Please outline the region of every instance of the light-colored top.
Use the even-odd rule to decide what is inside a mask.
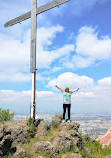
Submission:
[[[66,91],[63,95],[63,103],[66,104],[71,104],[71,94],[70,93],[66,93]]]

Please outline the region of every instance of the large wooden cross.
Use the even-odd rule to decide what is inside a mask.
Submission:
[[[27,19],[31,18],[31,41],[30,58],[30,71],[32,74],[32,93],[31,102],[30,115],[32,119],[33,117],[35,121],[35,115],[36,99],[36,36],[37,32],[36,34],[37,24],[37,15],[41,13],[51,9],[60,5],[69,1],[71,0],[54,0],[38,8],[37,7],[37,0],[32,0],[32,11],[31,11],[20,16],[5,23],[4,27],[9,27],[16,24],[21,22]]]

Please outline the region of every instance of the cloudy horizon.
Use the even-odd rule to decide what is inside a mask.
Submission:
[[[111,100],[110,96],[111,86],[111,73],[110,69],[111,65],[111,24],[109,20],[110,16],[110,12],[111,0],[83,0],[73,1],[72,1],[50,10],[38,16],[37,41],[37,97],[36,102],[37,104],[36,111],[42,113],[57,113],[62,111],[62,104],[63,98],[62,93],[54,86],[57,85],[63,89],[67,86],[72,90],[77,88],[81,88],[79,91],[72,94],[72,104],[71,109],[72,113],[111,113]],[[31,86],[30,59],[30,30],[31,24],[30,19],[9,28],[4,28],[5,22],[26,12],[30,11],[31,7],[31,1],[21,0],[17,0],[13,2],[10,0],[6,2],[1,0],[0,12],[1,14],[0,24],[1,28],[0,33],[0,108],[8,108],[17,114],[30,114]],[[48,0],[38,0],[38,7],[50,1]]]

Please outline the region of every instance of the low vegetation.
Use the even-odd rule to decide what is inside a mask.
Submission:
[[[28,133],[29,139],[34,137],[35,131],[36,129],[34,123],[34,119],[30,117],[29,117],[28,121],[29,129]]]
[[[9,109],[4,110],[0,108],[0,122],[8,121],[12,121],[14,116],[14,113],[10,113],[9,110]]]
[[[101,144],[97,141],[96,140],[92,140],[91,137],[86,134],[87,135],[83,135],[82,137],[83,139],[82,143],[83,141],[83,145],[81,149],[80,147],[80,152],[83,157],[84,158],[88,157],[91,158],[89,157],[94,158],[105,158],[105,156],[110,155],[110,157],[107,158],[110,158],[111,157],[111,146],[108,146],[107,148],[107,146],[103,148]]]

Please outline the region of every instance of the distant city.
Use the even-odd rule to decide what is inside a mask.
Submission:
[[[71,120],[74,121],[78,122],[80,125],[80,130],[84,133],[94,137],[98,137],[98,138],[104,135],[107,131],[107,130],[111,128],[111,115],[109,114],[71,114]],[[38,118],[43,119],[49,121],[51,121],[53,117],[56,114],[46,114],[42,113],[44,114],[38,114],[36,115],[36,119]],[[29,118],[29,116],[27,115],[15,115],[14,117],[14,121],[24,120]]]

